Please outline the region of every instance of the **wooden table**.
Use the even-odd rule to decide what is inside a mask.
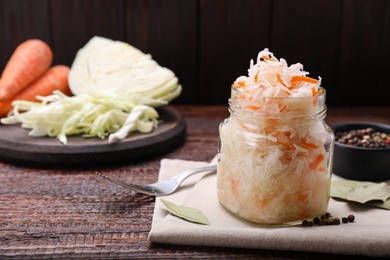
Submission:
[[[162,158],[173,158],[204,161],[210,161],[216,153],[218,124],[227,114],[227,106],[176,106],[177,110],[186,118],[188,129],[186,141],[176,149],[147,161],[101,166],[94,166],[79,168],[46,168],[0,163],[0,257],[33,258],[55,257],[70,258],[90,257],[99,258],[181,258],[197,257],[218,258],[234,257],[245,258],[310,259],[314,257],[325,259],[340,259],[344,256],[296,252],[183,246],[158,244],[151,244],[147,238],[151,225],[155,198],[133,193],[119,186],[103,181],[95,176],[96,170],[129,182],[151,182],[158,178],[159,163]],[[372,121],[390,124],[390,107],[365,107],[349,108],[331,107],[328,111],[327,123],[331,125],[346,121]]]

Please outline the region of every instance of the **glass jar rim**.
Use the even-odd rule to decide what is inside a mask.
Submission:
[[[246,110],[245,107],[238,103],[237,103],[239,95],[247,92],[236,88],[232,88],[232,95],[229,101],[229,112],[243,118],[252,119],[258,120],[261,117],[265,118],[267,117],[274,118],[278,118],[282,120],[304,120],[309,117],[314,120],[326,118],[327,105],[325,104],[326,94],[325,88],[321,87],[318,89],[322,90],[322,93],[313,96],[293,97],[273,97],[261,96],[260,98],[264,100],[265,102],[270,104],[282,102],[293,102],[304,103],[308,104],[314,102],[318,105],[312,108],[314,109],[292,110],[286,113],[285,112],[281,113],[276,111],[256,111]]]
[[[321,89],[322,93],[312,96],[294,97],[290,96],[282,97],[262,96],[264,98],[272,100],[282,100],[286,99],[295,100],[307,100],[322,97],[326,96],[326,90],[324,87],[320,86],[319,89],[320,91]],[[231,89],[234,93],[238,94],[247,93],[247,92],[241,90],[241,88],[237,88],[233,86],[232,85]]]

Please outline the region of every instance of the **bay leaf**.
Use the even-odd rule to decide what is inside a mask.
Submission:
[[[390,187],[385,183],[381,183],[367,182],[357,181],[343,180],[341,181],[336,181],[332,182],[331,197],[352,201],[358,202],[363,204],[366,203],[375,206],[390,209]]]
[[[191,222],[207,225],[209,224],[208,218],[199,210],[197,209],[175,204],[164,199],[160,199],[160,200],[164,205],[169,212],[174,215],[181,218]]]
[[[381,208],[390,210],[390,199],[387,199],[385,202],[381,201],[370,201],[366,203],[366,204]]]

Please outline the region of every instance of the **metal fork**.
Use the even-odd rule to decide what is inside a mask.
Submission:
[[[121,181],[116,180],[97,172],[96,175],[101,177],[105,179],[128,189],[141,193],[153,196],[163,196],[171,194],[176,191],[182,182],[188,177],[196,173],[202,172],[206,172],[208,171],[213,172],[217,169],[216,165],[212,165],[212,166],[190,169],[183,172],[175,176],[168,179],[149,184],[135,184],[125,183]]]

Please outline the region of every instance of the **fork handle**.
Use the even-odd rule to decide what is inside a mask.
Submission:
[[[217,166],[215,165],[211,165],[209,166],[203,167],[191,169],[185,171],[180,174],[175,176],[169,179],[176,179],[177,183],[181,183],[182,182],[187,178],[192,175],[196,173],[203,172],[211,171],[212,172],[217,170]]]

